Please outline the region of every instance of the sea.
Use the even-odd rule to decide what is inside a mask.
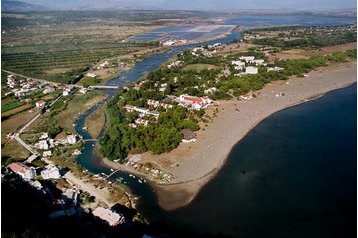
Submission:
[[[208,183],[188,206],[169,212],[164,211],[159,207],[155,191],[147,183],[139,183],[137,179],[124,172],[117,173],[112,179],[122,178],[136,196],[140,196],[137,208],[149,222],[159,222],[211,235],[225,235],[235,237],[356,237],[357,183],[357,84],[345,88],[330,92],[320,98],[275,113],[261,122],[247,136],[234,146],[225,164],[216,177]],[[137,63],[133,69],[108,82],[108,85],[121,85],[127,80],[136,81],[140,76],[157,68],[170,57],[188,48],[198,46],[194,45],[174,47],[163,53],[153,55]],[[110,169],[102,164],[99,156],[93,151],[95,142],[87,142],[81,156],[76,160],[91,173],[111,173]],[[339,19],[289,19],[285,23],[295,22],[310,25],[326,25],[355,23],[356,19],[343,20]],[[76,130],[87,139],[91,136],[83,129],[85,118],[100,105],[96,105],[80,116],[76,122]],[[264,22],[275,23],[276,19],[282,23],[285,16],[270,19],[255,17],[239,18],[255,25]],[[207,42],[209,44],[217,42],[225,43],[240,36],[240,31],[219,40]],[[232,19],[226,24],[235,24],[239,19]]]

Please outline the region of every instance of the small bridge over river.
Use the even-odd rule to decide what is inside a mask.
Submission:
[[[118,86],[110,86],[102,85],[99,85],[95,86],[89,86],[90,89],[94,89],[107,90],[116,90],[120,87]]]
[[[116,173],[120,171],[121,170],[116,170],[114,171],[110,174],[107,176],[107,180],[108,179]]]
[[[96,142],[98,140],[96,139],[86,139],[82,141],[86,142]]]

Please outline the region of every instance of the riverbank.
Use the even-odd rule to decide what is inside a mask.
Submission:
[[[356,82],[357,72],[357,66],[356,61],[345,62],[347,63],[333,64],[327,67],[319,68],[309,73],[307,77],[301,78],[293,77],[286,81],[277,81],[266,85],[265,88],[255,93],[257,96],[254,100],[244,101],[235,100],[225,101],[220,101],[220,112],[218,118],[204,130],[198,131],[198,139],[196,142],[187,144],[182,143],[175,149],[169,153],[159,155],[155,155],[155,159],[161,164],[169,164],[166,170],[174,175],[174,184],[161,185],[152,183],[151,184],[156,190],[160,206],[166,210],[172,210],[187,205],[197,194],[204,185],[217,174],[224,163],[233,146],[237,143],[254,127],[264,119],[274,113],[283,109],[311,100],[332,90],[345,87]],[[154,156],[146,152],[143,156],[143,164]],[[108,166],[113,166],[114,164],[107,161],[103,161]],[[126,166],[116,166],[116,167],[126,171]]]

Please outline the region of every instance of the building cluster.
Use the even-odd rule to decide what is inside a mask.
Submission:
[[[105,61],[97,66],[97,69],[102,69],[108,66],[109,65],[109,61],[105,60],[107,61]]]
[[[8,78],[8,85],[11,89],[12,88],[14,89],[10,91],[17,97],[23,97],[28,95],[34,92],[35,91],[39,90],[42,86],[43,85],[38,82],[30,79],[24,80],[20,80],[18,84],[15,80],[15,76],[11,75],[13,77]]]
[[[34,147],[37,149],[42,150],[46,150],[43,155],[45,157],[51,156],[52,155],[51,150],[50,151],[46,151],[48,150],[57,146],[61,144],[74,144],[78,142],[78,138],[76,135],[70,134],[72,135],[67,135],[66,139],[61,139],[55,140],[48,137],[48,133],[42,133],[41,137],[40,137],[38,142],[34,144]]]
[[[136,123],[132,123],[128,125],[131,127],[136,128],[138,124],[139,125],[143,125],[146,126],[149,124],[149,120],[144,119],[143,117],[146,116],[153,116],[157,120],[160,114],[159,112],[147,109],[148,108],[139,107],[131,105],[127,105],[124,107],[126,111],[131,112],[133,112],[134,111],[139,113],[139,118],[137,118],[134,122]]]
[[[197,97],[191,96],[184,94],[185,95],[181,95],[177,98],[175,99],[178,101],[179,105],[187,108],[196,110],[200,110],[206,107],[212,103],[213,102],[209,97],[205,96],[201,97]]]
[[[183,61],[177,60],[173,62],[168,65],[167,66],[168,69],[175,68],[173,67],[178,67],[182,62]]]
[[[67,96],[75,89],[71,86],[64,86],[60,88],[64,89],[63,90],[63,91],[62,95],[65,96]]]
[[[196,47],[191,50],[191,54],[194,56],[198,57],[198,56],[202,55],[206,57],[212,57],[212,54],[217,52],[215,51],[217,50],[211,51],[209,50],[204,48],[203,46],[199,47]]]
[[[156,108],[159,107],[163,107],[164,109],[168,109],[173,108],[173,105],[157,101],[158,100],[152,100],[151,99],[147,100],[148,107],[149,106]]]
[[[15,79],[15,76],[11,74],[12,75],[8,75],[7,78],[7,84],[9,88],[15,88],[17,85],[17,83]]]
[[[232,61],[231,64],[234,65],[234,69],[236,70],[240,70],[244,71],[236,74],[234,74],[234,75],[239,77],[244,75],[251,74],[258,74],[258,68],[257,66],[267,66],[267,63],[262,59],[255,59],[255,57],[253,56],[241,56],[239,59],[239,60]],[[267,67],[267,71],[279,71],[284,69],[285,68],[277,67]],[[254,65],[256,66],[252,66],[253,65]]]
[[[160,41],[160,45],[161,44],[165,46],[181,45],[184,44],[194,43],[195,41],[188,40],[182,39],[169,39],[171,40]]]

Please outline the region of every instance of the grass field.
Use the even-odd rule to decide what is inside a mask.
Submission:
[[[24,148],[19,144],[16,141],[12,140],[4,146],[1,150],[1,156],[4,157],[9,157],[13,159],[15,161],[22,161],[26,159],[30,156],[30,153]]]
[[[6,143],[7,140],[6,135],[10,133],[15,131],[23,125],[32,119],[38,112],[34,112],[30,113],[26,111],[24,112],[18,113],[18,114],[11,117],[1,122],[1,142],[2,144]]]
[[[20,102],[11,102],[13,103],[6,104],[1,106],[1,111],[2,113],[18,107],[22,105],[22,103]]]
[[[183,70],[186,71],[190,71],[190,70],[194,71],[199,72],[205,69],[213,69],[218,68],[214,65],[208,64],[194,64],[186,66]]]
[[[106,119],[105,117],[104,106],[102,106],[95,111],[86,119],[85,124],[85,126],[89,129],[87,129],[93,138],[97,138],[104,127],[105,125]]]
[[[4,117],[9,117],[25,110],[32,108],[34,106],[31,104],[26,104],[15,108],[11,110],[9,110],[3,113],[1,113],[1,117],[3,118]]]
[[[88,68],[105,59],[116,57],[122,55],[156,47],[159,44],[155,42],[135,42],[126,40],[128,37],[159,27],[140,21],[124,21],[122,17],[115,13],[111,14],[96,13],[88,14],[81,12],[63,13],[49,12],[44,13],[3,14],[2,19],[2,68],[10,71],[37,78],[42,78],[63,83],[75,83]]]

